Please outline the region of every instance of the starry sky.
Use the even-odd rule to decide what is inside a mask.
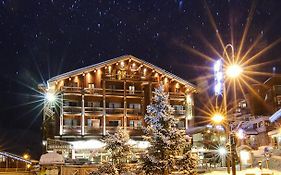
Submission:
[[[43,83],[51,77],[64,72],[96,63],[125,54],[131,54],[163,68],[183,78],[193,82],[202,75],[210,74],[211,70],[199,68],[206,66],[210,66],[214,63],[191,51],[196,50],[214,59],[218,56],[209,48],[207,43],[211,44],[218,52],[223,52],[217,36],[218,32],[225,43],[233,43],[235,47],[239,44],[252,6],[254,8],[251,25],[243,47],[248,48],[260,34],[262,38],[253,51],[261,50],[277,39],[281,37],[281,0],[261,0],[257,1],[243,0],[125,0],[118,1],[114,0],[21,0],[0,0],[0,6],[0,144],[0,148],[20,153],[27,149],[36,150],[39,154],[38,146],[40,142],[34,138],[40,138],[41,109],[37,89],[38,83]],[[260,72],[272,72],[273,66],[280,73],[281,44],[277,44],[260,57],[256,62],[270,62],[258,68]],[[214,29],[210,19],[211,14],[218,29]],[[256,77],[262,81],[267,77]]]

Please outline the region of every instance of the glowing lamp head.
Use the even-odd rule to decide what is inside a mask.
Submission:
[[[220,123],[224,120],[224,116],[222,114],[218,113],[217,113],[213,115],[212,120],[212,121],[216,123]]]
[[[226,156],[227,153],[227,149],[224,147],[219,147],[218,150],[217,150],[220,156]]]
[[[243,71],[243,70],[241,66],[237,64],[232,64],[234,65],[229,65],[226,70],[226,75],[231,78],[237,78]]]
[[[47,92],[45,95],[45,99],[49,102],[54,102],[56,99],[56,97],[54,93]]]
[[[28,159],[30,158],[30,155],[26,153],[26,154],[23,155],[23,158],[27,160]]]

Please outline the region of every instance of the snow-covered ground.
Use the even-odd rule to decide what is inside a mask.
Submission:
[[[267,174],[277,175],[281,175],[281,171],[271,170],[265,169],[261,170],[258,168],[251,168],[253,169],[249,169],[241,171],[237,171],[237,175],[245,175],[249,174],[254,175],[260,175],[264,174],[269,175]],[[209,172],[202,175],[227,175],[227,172],[225,171],[211,171],[213,172]]]

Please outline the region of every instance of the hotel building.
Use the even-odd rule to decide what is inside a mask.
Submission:
[[[90,159],[94,157],[95,151],[101,148],[104,144],[99,140],[107,133],[114,133],[117,127],[122,127],[128,131],[132,142],[138,149],[144,148],[148,145],[142,139],[142,126],[145,126],[144,117],[146,110],[146,106],[152,102],[154,88],[158,87],[162,83],[165,90],[169,95],[170,103],[175,109],[174,114],[179,120],[178,128],[186,129],[194,124],[193,110],[193,94],[196,90],[194,85],[154,65],[130,55],[125,55],[113,59],[65,73],[54,77],[48,80],[46,85],[39,85],[39,88],[45,93],[47,98],[44,103],[43,120],[43,143],[47,151],[56,151],[60,152],[66,157],[77,159]]]

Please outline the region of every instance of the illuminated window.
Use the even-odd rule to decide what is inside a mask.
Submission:
[[[130,120],[129,125],[130,127],[134,127],[134,121],[132,120]]]
[[[89,83],[88,86],[90,89],[94,89],[95,87],[94,83]]]
[[[142,126],[142,121],[138,121],[137,124],[138,128],[141,128]]]
[[[116,126],[121,126],[121,120],[112,120],[108,122],[110,124],[107,126],[113,126],[118,127]]]
[[[129,94],[134,94],[135,90],[135,87],[133,86],[129,86]]]
[[[277,104],[280,105],[281,105],[281,96],[278,96],[277,99]]]

